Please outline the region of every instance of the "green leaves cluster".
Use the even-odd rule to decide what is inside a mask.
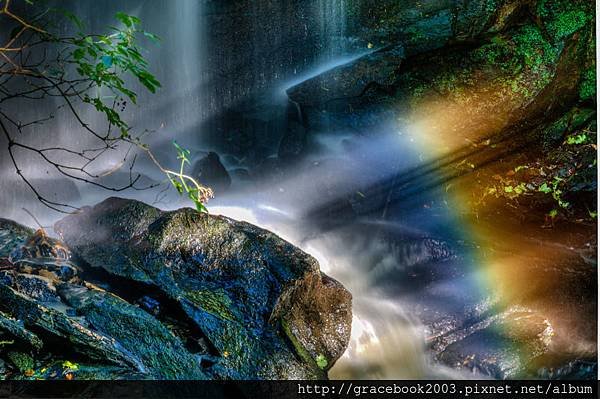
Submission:
[[[589,20],[593,18],[593,3],[585,0],[540,0],[537,5],[537,13],[540,15],[546,30],[553,40],[557,41],[569,36],[583,27]]]
[[[596,89],[597,85],[596,80],[596,70],[595,65],[587,69],[583,74],[582,79],[580,83],[579,92],[580,97],[582,100],[593,99],[596,95]]]
[[[567,144],[573,145],[584,144],[588,142],[589,138],[587,134],[585,133],[580,133],[567,137],[567,141],[566,139]]]
[[[552,181],[548,182],[544,182],[543,184],[538,187],[538,191],[547,194],[551,194],[553,198],[560,207],[565,209],[569,207],[570,203],[562,198],[563,192],[559,187],[559,186],[565,179],[555,176]]]
[[[101,35],[90,35],[79,32],[74,39],[70,39],[70,44],[74,47],[69,61],[75,65],[77,73],[85,80],[92,82],[97,89],[94,96],[87,92],[83,97],[83,101],[94,106],[97,111],[105,114],[110,124],[120,129],[121,137],[128,137],[129,126],[121,117],[116,108],[119,99],[127,99],[135,104],[137,100],[137,93],[126,86],[125,80],[128,75],[134,77],[149,91],[154,94],[161,85],[155,76],[148,71],[148,64],[142,54],[142,50],[138,43],[138,39],[143,36],[153,41],[159,41],[157,36],[140,29],[140,22],[139,18],[120,12],[115,17],[123,24],[123,28],[111,27],[111,34]],[[72,14],[70,18],[80,28],[84,25]]]

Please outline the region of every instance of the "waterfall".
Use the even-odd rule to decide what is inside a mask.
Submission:
[[[172,82],[169,88],[176,100],[171,117],[176,120],[179,125],[177,129],[179,134],[184,133],[188,127],[199,124],[204,116],[205,105],[203,101],[203,92],[202,88],[204,83],[203,62],[205,58],[203,50],[205,45],[203,36],[204,22],[202,15],[202,1],[194,0],[169,1],[170,21],[174,21],[171,29],[167,31],[168,40],[161,45],[166,46],[169,53],[169,69]]]
[[[346,27],[347,23],[346,6],[347,0],[319,0],[318,5],[320,15],[322,42],[323,49],[321,62],[328,62],[337,57],[344,55],[346,48]]]

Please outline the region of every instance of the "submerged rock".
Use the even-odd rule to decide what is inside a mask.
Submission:
[[[508,379],[522,377],[535,366],[535,360],[548,351],[554,332],[552,326],[547,319],[528,309],[522,309],[514,308],[507,311],[482,324],[480,328],[449,345],[437,356],[440,361],[458,369],[466,369],[499,379]]]
[[[268,231],[224,217],[201,214],[191,209],[164,212],[137,201],[111,198],[78,214],[66,217],[55,226],[82,269],[82,284],[58,282],[56,288],[63,306],[74,309],[78,317],[85,321],[80,327],[111,339],[115,348],[129,361],[131,372],[147,374],[153,378],[323,378],[326,372],[344,352],[350,336],[351,314],[351,296],[340,283],[322,274],[315,259]],[[1,291],[11,298],[22,296],[5,285]],[[155,313],[139,302],[145,296],[151,299]],[[75,320],[49,308],[50,313],[71,322]],[[88,279],[114,293],[105,292],[88,283]],[[34,299],[22,297],[29,306],[39,306]]]

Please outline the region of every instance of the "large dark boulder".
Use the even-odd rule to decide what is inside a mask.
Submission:
[[[299,122],[290,122],[287,127],[286,131],[280,142],[278,150],[278,156],[281,160],[293,162],[299,159],[305,153],[307,142],[307,133],[305,128]]]
[[[193,175],[200,183],[209,187],[216,193],[219,194],[227,190],[231,184],[231,178],[225,167],[221,162],[219,155],[214,152],[209,152],[208,154],[196,162],[193,169]]]
[[[116,198],[111,198],[78,214],[69,216],[56,224],[56,229],[90,275],[101,274],[107,290],[113,290],[123,297],[131,295],[136,285],[142,286],[176,315],[200,331],[210,350],[208,354],[212,366],[205,372],[217,378],[322,378],[344,351],[350,336],[351,312],[351,296],[338,282],[322,274],[315,259],[271,233],[251,225],[220,216],[202,214],[190,209],[164,212],[140,202]],[[63,284],[58,290],[64,301],[97,328],[124,342],[122,346],[132,352],[131,337],[117,326],[145,335],[143,318],[116,304],[114,299],[98,292]],[[144,351],[152,353],[156,350],[151,341]],[[116,282],[130,282],[129,290]],[[108,309],[117,307],[109,318]]]
[[[202,214],[190,209],[164,212],[137,201],[111,198],[79,214],[66,217],[55,226],[65,243],[46,237],[44,244],[68,249],[72,257],[59,259],[15,256],[32,244],[33,230],[8,220],[0,219],[0,335],[6,347],[0,354],[3,378],[150,379],[189,379],[226,378],[249,379],[325,378],[327,371],[344,352],[350,338],[351,296],[338,282],[321,273],[316,260],[268,231],[223,217]],[[75,275],[66,280],[53,273],[55,265],[73,264]]]

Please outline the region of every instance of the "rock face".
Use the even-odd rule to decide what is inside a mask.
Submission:
[[[382,42],[382,49],[305,81],[287,90],[291,100],[299,104],[310,128],[319,129],[325,114],[338,124],[369,131],[383,119],[398,120],[438,135],[459,134],[471,139],[500,132],[510,126],[536,120],[541,113],[560,112],[566,104],[581,97],[588,69],[594,65],[594,42],[591,3],[582,1],[533,2],[507,0],[489,2],[469,1],[454,5],[452,1],[424,2],[423,6],[413,8],[403,2],[381,1],[359,7],[357,29],[376,43]],[[378,35],[387,37],[379,40]]]
[[[0,225],[0,255],[3,259],[0,281],[0,336],[7,338],[9,350],[28,360],[25,369],[0,355],[9,364],[5,377],[64,378],[68,373],[77,378],[223,379],[302,379],[325,378],[327,371],[343,353],[350,337],[351,295],[336,281],[322,274],[316,260],[268,231],[223,217],[200,214],[188,208],[166,213],[137,201],[111,198],[79,214],[66,217],[55,226],[73,255],[69,261],[77,265],[78,275],[66,282],[45,270],[45,264],[35,264],[35,259],[15,259],[16,263],[27,261],[38,273],[18,268],[9,255],[18,251],[34,231],[4,219]]]

